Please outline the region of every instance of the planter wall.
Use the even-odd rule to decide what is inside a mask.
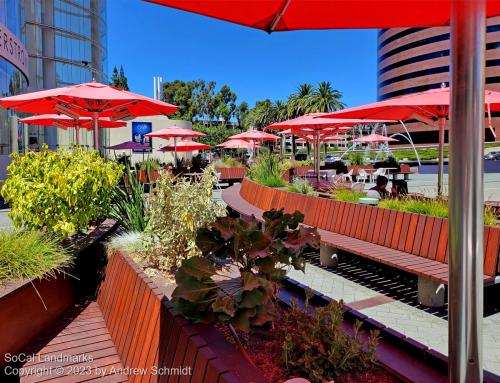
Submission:
[[[211,383],[222,382],[266,382],[260,372],[250,365],[237,350],[210,326],[194,326],[188,323],[184,317],[174,310],[171,304],[159,289],[126,254],[118,253],[111,257],[107,266],[104,280],[100,288],[97,301],[103,313],[107,326],[123,365],[132,368],[146,368],[149,372],[153,366],[160,368],[167,367],[192,367],[191,381]],[[143,377],[154,383],[160,378],[157,374]]]
[[[35,336],[46,328],[73,304],[75,299],[71,281],[61,273],[55,279],[14,282],[7,284],[0,293],[0,332],[1,336],[0,349],[0,367],[4,366],[6,353],[15,354],[21,352],[24,348]]]
[[[232,168],[216,168],[216,172],[221,174],[220,180],[242,180],[245,176],[247,172],[247,168],[245,167],[236,167]]]
[[[288,213],[298,210],[304,214],[304,223],[317,228],[337,233],[405,252],[446,263],[448,262],[448,219],[392,210],[353,203],[339,201],[300,194],[263,186],[245,178],[242,184],[240,192],[241,197],[254,206],[265,211],[272,208],[283,209]],[[484,274],[492,276],[500,274],[500,264],[497,260],[500,246],[500,228],[496,227],[484,226],[484,249],[485,253]]]

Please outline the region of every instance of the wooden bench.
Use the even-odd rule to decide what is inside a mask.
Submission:
[[[220,180],[224,182],[231,181],[231,182],[240,181],[244,178],[246,174],[248,169],[245,167],[235,167],[233,168],[216,168],[216,172],[221,174],[220,175]]]
[[[23,340],[25,344],[11,343],[0,345],[0,353],[4,358],[0,363],[0,367],[4,367],[5,355],[23,353],[32,356],[29,361],[12,367],[23,368],[34,373],[20,377],[21,382],[38,382],[49,381],[54,383],[73,382],[164,382],[224,383],[248,382],[265,383],[265,378],[223,336],[208,325],[192,325],[174,309],[163,293],[126,254],[118,253],[111,257],[106,267],[104,277],[97,294],[97,300],[76,305],[61,315],[58,307],[53,310],[57,294],[71,298],[71,287],[66,278],[43,282],[41,292],[51,307],[58,318],[49,322],[44,319],[45,329],[27,339],[21,337],[27,324],[31,325],[24,314],[15,315],[16,307],[25,305],[18,295],[0,298],[0,315],[3,309],[7,310],[0,325],[2,336],[6,336],[3,330],[9,329],[9,337],[16,341]],[[32,307],[42,307],[35,292],[32,288],[25,292]],[[0,381],[7,378],[0,368]],[[36,319],[35,308],[29,314]],[[17,297],[17,306],[11,301]]]
[[[229,206],[243,214],[254,214],[261,217],[263,211],[282,208],[287,212],[298,210],[304,213],[304,224],[318,229],[321,236],[321,257],[325,262],[330,258],[330,266],[336,263],[335,255],[338,250],[343,250],[404,271],[417,275],[419,280],[419,301],[429,306],[439,306],[445,303],[445,287],[448,283],[448,220],[441,218],[387,209],[288,192],[259,185],[246,178],[241,186],[235,185],[223,193],[223,198]],[[500,283],[500,267],[499,260],[500,238],[500,228],[484,226],[484,285]]]

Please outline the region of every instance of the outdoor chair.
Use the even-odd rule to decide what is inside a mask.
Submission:
[[[380,176],[386,176],[387,170],[386,168],[378,168],[375,172],[371,174],[371,182],[376,182],[377,177]]]
[[[352,181],[353,169],[351,168],[348,173],[342,174],[341,176],[343,181],[344,180],[346,182],[348,181],[352,183],[353,179]]]
[[[361,168],[359,168],[359,173],[357,177],[357,181],[360,182],[362,181],[366,183],[367,180],[370,180],[370,176],[366,171],[365,169]]]

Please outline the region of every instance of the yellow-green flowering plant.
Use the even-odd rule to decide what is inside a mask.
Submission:
[[[39,152],[29,152],[25,154],[12,153],[13,161],[8,167],[8,176],[2,188],[1,193],[4,199],[11,207],[10,217],[16,227],[24,227],[28,229],[40,229],[66,237],[86,229],[91,222],[103,217],[108,213],[110,206],[110,198],[113,188],[118,184],[123,172],[122,166],[116,163],[102,158],[97,151],[89,151],[80,147],[51,151],[45,144]]]

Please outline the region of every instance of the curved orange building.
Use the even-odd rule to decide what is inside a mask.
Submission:
[[[378,42],[378,96],[380,100],[440,87],[443,82],[449,85],[449,76],[450,42],[449,27],[434,27],[432,28],[399,28],[383,29],[379,31]],[[487,23],[485,76],[487,89],[500,91],[500,17],[489,18]],[[408,123],[408,127],[412,132],[413,139],[418,142],[437,142],[437,132],[427,125],[420,123]],[[497,136],[500,141],[500,115],[494,115],[493,124],[496,128]],[[493,135],[490,130],[486,128],[486,140],[494,139]],[[388,131],[397,131],[402,130],[397,126],[390,126]]]

